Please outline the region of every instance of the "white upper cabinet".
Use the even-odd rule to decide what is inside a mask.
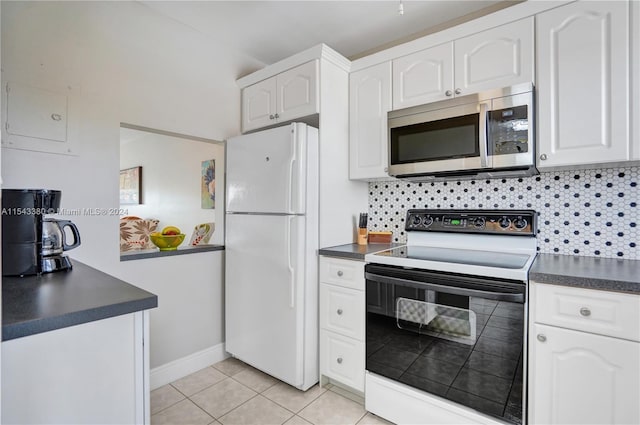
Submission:
[[[505,87],[534,80],[533,17],[522,20],[490,29],[473,35],[427,49],[393,60],[393,106],[394,110],[441,100],[460,95],[467,95],[485,90]]]
[[[394,110],[441,100],[453,95],[453,42],[444,44],[420,51],[397,59],[393,61],[393,106]]]
[[[277,112],[279,121],[288,121],[297,118],[314,114],[318,112],[318,96],[317,83],[318,61],[312,61],[277,75],[277,90],[278,94],[277,103]]]
[[[245,132],[259,128],[265,127],[318,113],[319,109],[318,85],[317,81],[318,73],[318,61],[314,60],[242,89],[242,131]]]
[[[534,82],[534,19],[530,17],[478,33],[455,41],[454,51],[455,95],[464,95],[479,92],[485,90],[506,87],[521,83]]]
[[[242,90],[242,130],[243,132],[273,124],[274,116],[276,112],[276,78],[274,77],[258,83],[257,83]]]
[[[538,168],[592,164],[630,160],[629,110],[629,82],[629,3],[625,1],[584,1],[572,3],[537,15],[538,131]]]
[[[387,113],[391,108],[391,62],[386,62],[350,74],[349,99],[349,117],[350,179],[366,179],[389,178],[387,171],[388,163],[387,140]]]

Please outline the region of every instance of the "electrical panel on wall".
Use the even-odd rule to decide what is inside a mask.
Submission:
[[[5,85],[6,105],[3,118],[2,139],[1,147],[58,154],[77,155],[74,145],[76,128],[70,114],[73,109],[72,87],[67,87],[66,91],[51,91],[13,82]]]

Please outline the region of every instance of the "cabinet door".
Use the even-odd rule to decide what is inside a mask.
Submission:
[[[629,159],[629,3],[624,1],[606,2],[587,1],[573,3],[541,14],[537,16],[538,110],[538,168],[572,165],[602,163]]]
[[[247,87],[242,90],[242,131],[245,132],[255,129],[271,125],[275,123],[276,102],[276,78],[274,77]]]
[[[534,81],[533,17],[531,17],[469,36],[455,41],[454,49],[455,95],[464,95],[489,89],[495,89]]]
[[[277,75],[277,89],[278,93],[277,108],[277,121],[287,121],[317,113],[319,109],[318,104],[318,86],[317,82],[318,70],[318,61],[314,60]]]
[[[393,109],[395,110],[440,100],[453,96],[453,43],[451,42],[393,60]]]
[[[320,324],[321,328],[341,334],[348,337],[364,341],[365,315],[365,297],[364,292],[332,285],[321,283],[320,288]]]
[[[529,422],[536,424],[605,424],[640,423],[640,343],[538,324],[534,324],[530,342],[531,363],[530,368]]]
[[[321,374],[337,381],[361,392],[364,392],[365,358],[365,343],[324,330],[320,331],[320,372]]]
[[[388,178],[387,169],[388,165],[387,130],[387,114],[391,107],[391,63],[390,61],[350,74],[349,135],[350,165],[350,179],[365,179]]]

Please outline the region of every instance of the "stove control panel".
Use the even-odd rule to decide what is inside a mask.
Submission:
[[[407,212],[405,231],[445,232],[476,233],[489,234],[503,234],[535,236],[537,231],[537,212],[532,210],[456,210],[412,209]]]

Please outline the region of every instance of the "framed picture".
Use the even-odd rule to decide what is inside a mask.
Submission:
[[[202,161],[201,166],[201,209],[215,209],[215,159]]]
[[[120,171],[120,204],[122,205],[141,204],[141,189],[142,167],[134,167],[126,169]]]

